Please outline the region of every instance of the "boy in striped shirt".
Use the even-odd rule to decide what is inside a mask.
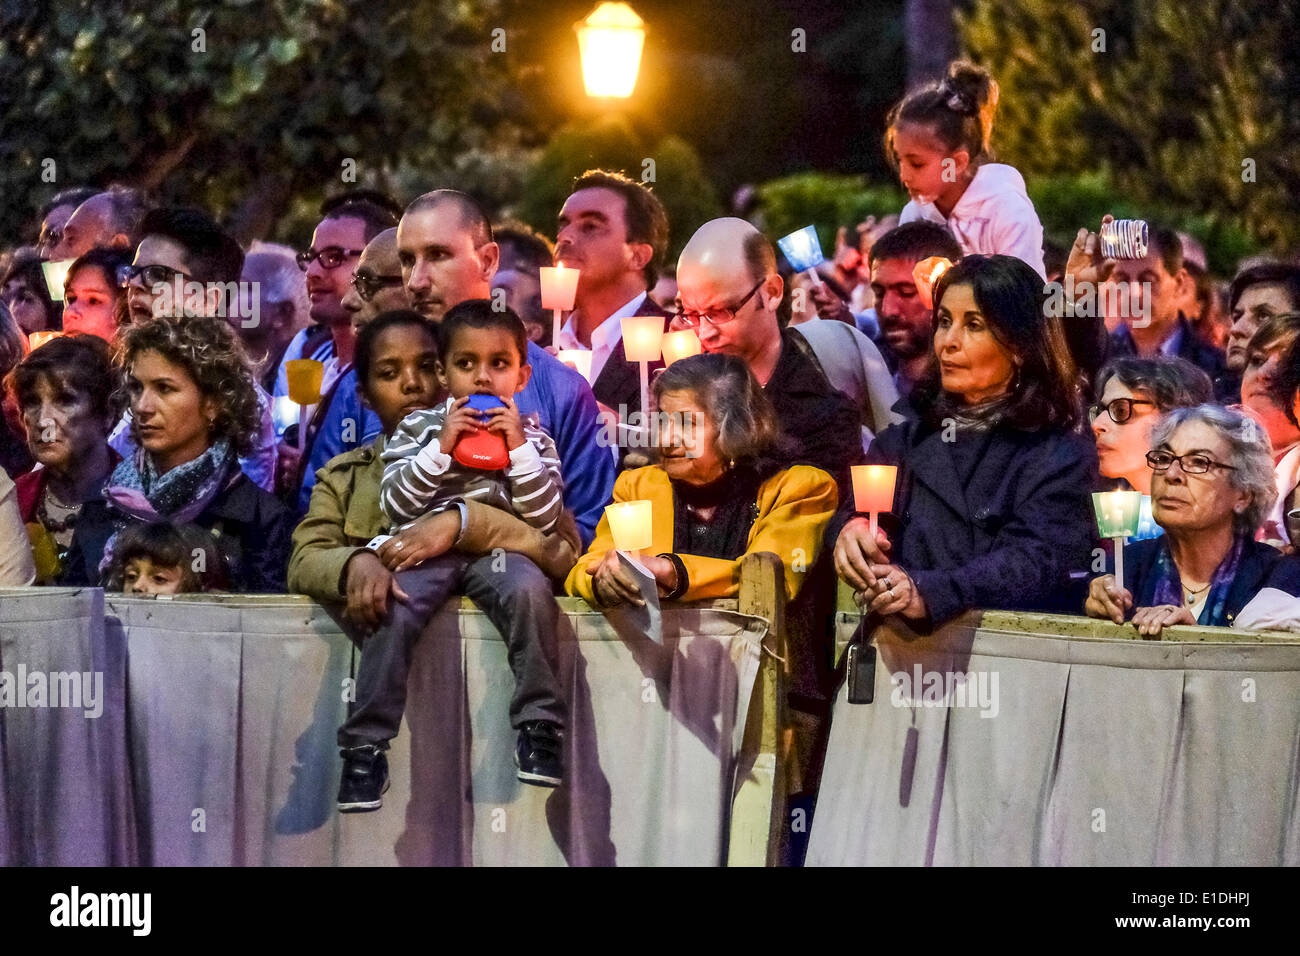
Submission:
[[[504,509],[546,533],[554,530],[564,514],[560,463],[552,440],[531,416],[521,416],[513,400],[530,378],[525,327],[513,310],[495,311],[488,300],[468,300],[448,310],[438,327],[439,358],[435,374],[450,397],[435,408],[411,410],[385,444],[379,504],[395,533],[430,513],[460,506],[467,497]],[[560,612],[549,579],[527,556],[513,552],[475,556],[452,550],[425,560],[396,574],[405,599],[394,603],[388,621],[364,641],[357,681],[357,699],[340,737],[382,750],[398,730],[404,706],[411,648],[431,615],[453,594],[470,597],[504,636],[515,681],[509,716],[518,733],[515,759],[522,782],[557,787],[562,781],[561,740],[566,712],[554,666]],[[496,471],[463,466],[452,457],[458,441],[481,430],[502,436],[509,454],[509,464]],[[505,405],[480,414],[467,403],[473,395],[493,396]],[[374,800],[340,810],[370,810],[379,804]]]

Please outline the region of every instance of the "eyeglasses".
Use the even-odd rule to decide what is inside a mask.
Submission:
[[[755,294],[765,281],[766,277],[756,284],[740,301],[730,308],[715,308],[700,312],[688,310],[682,310],[669,313],[671,319],[692,328],[698,327],[702,320],[715,327],[735,320],[737,314]]]
[[[141,278],[145,288],[150,289],[157,285],[170,283],[177,275],[189,279],[188,274],[164,265],[156,264],[148,265],[124,265],[117,268],[116,277],[120,287],[126,288],[135,278]]]
[[[402,285],[403,281],[401,275],[393,276],[376,275],[367,271],[358,271],[353,275],[352,284],[361,300],[369,303],[379,291],[384,288]]]
[[[297,254],[296,259],[301,270],[306,272],[312,261],[319,259],[322,269],[331,270],[337,268],[347,259],[361,254],[362,250],[356,249],[345,249],[334,245],[320,250],[311,249]]]
[[[1177,456],[1167,451],[1154,450],[1145,455],[1147,463],[1156,472],[1164,474],[1176,461],[1185,474],[1203,474],[1208,472],[1212,467],[1227,470],[1236,470],[1234,466],[1217,462],[1203,454],[1190,454]]]
[[[1105,410],[1116,424],[1126,424],[1133,416],[1133,408],[1137,405],[1144,405],[1155,406],[1153,401],[1126,398],[1117,398],[1108,403],[1096,403],[1089,407],[1089,422],[1095,422]]]

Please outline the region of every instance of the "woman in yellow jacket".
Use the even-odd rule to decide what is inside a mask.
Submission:
[[[825,471],[806,465],[783,466],[779,459],[779,432],[773,408],[744,361],[715,352],[676,361],[659,376],[654,387],[659,412],[657,424],[661,463],[620,474],[614,489],[614,501],[651,500],[654,542],[642,562],[655,576],[662,599],[688,601],[733,597],[738,593],[741,561],[747,553],[774,552],[784,565],[787,598],[795,597],[816,557],[826,527],[837,507],[837,486]],[[635,580],[618,562],[607,518],[603,516],[589,551],[578,560],[566,582],[567,591],[599,607],[641,602]]]

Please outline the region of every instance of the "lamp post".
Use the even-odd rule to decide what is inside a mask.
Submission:
[[[636,82],[646,32],[644,22],[628,4],[620,2],[601,2],[586,19],[576,24],[586,93],[592,97],[626,98],[631,96]]]

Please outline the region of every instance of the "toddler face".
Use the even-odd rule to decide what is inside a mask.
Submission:
[[[170,595],[182,593],[182,571],[180,567],[155,564],[148,557],[141,557],[128,560],[124,573],[123,594]]]
[[[454,399],[476,394],[488,394],[503,398],[512,397],[525,387],[531,374],[531,367],[523,362],[514,336],[504,329],[467,327],[459,330],[454,336],[447,355],[443,356],[439,366],[439,372],[445,387]]]

